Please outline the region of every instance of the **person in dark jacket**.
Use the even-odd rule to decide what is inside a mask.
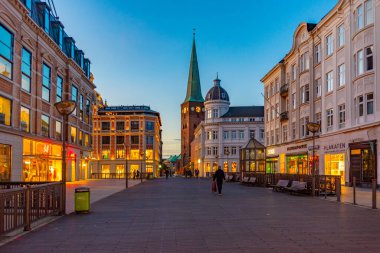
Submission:
[[[216,181],[218,192],[219,195],[222,195],[222,190],[223,180],[225,180],[225,174],[223,170],[222,171],[221,166],[218,166],[218,170],[215,173],[213,177],[213,180]]]

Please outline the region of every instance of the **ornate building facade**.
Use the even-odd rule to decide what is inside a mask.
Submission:
[[[187,92],[186,97],[184,101],[181,105],[181,167],[183,168],[191,165],[191,143],[194,138],[194,132],[199,123],[204,119],[204,100],[201,92],[201,88],[198,65],[196,49],[195,38],[194,37],[193,41],[189,73],[187,87]]]
[[[144,173],[153,173],[154,176],[158,176],[159,168],[162,158],[161,121],[160,115],[158,112],[151,110],[149,106],[111,106],[99,104],[95,111],[93,119],[94,128],[93,135],[93,160],[91,161],[90,174],[90,178],[113,178],[124,177],[125,169],[133,175],[138,171]]]
[[[228,93],[221,86],[218,77],[214,80],[214,86],[208,91],[204,105],[205,109],[204,116],[205,120],[200,123],[196,128],[194,134],[194,139],[191,144],[192,154],[191,160],[194,167],[199,169],[201,176],[209,176],[211,172],[215,172],[219,164],[225,172],[241,172],[241,167],[239,154],[242,147],[246,146],[249,141],[253,138],[263,143],[264,141],[264,106],[238,106],[234,107],[230,106],[230,101]],[[252,167],[243,169],[246,171],[252,171],[265,170],[265,165],[261,168]]]
[[[92,110],[95,86],[92,81],[90,70],[90,60],[84,57],[84,52],[76,47],[74,39],[65,33],[64,27],[47,2],[38,0],[0,1],[0,152],[0,181],[59,181],[62,177],[62,133],[67,129],[67,181],[73,181],[86,178],[91,149],[92,117]],[[68,120],[68,128],[64,128],[62,117],[54,107],[54,103],[68,99],[76,101],[76,109]]]
[[[380,171],[378,141],[380,137],[380,103],[377,103],[379,92],[380,75],[376,74],[376,70],[380,64],[380,58],[375,56],[380,50],[380,0],[339,0],[333,9],[316,24],[301,23],[294,32],[293,45],[289,53],[262,78],[265,91],[265,123],[267,154],[274,171],[285,173],[311,173],[312,164],[314,159],[317,169],[317,173],[324,174],[341,175],[342,183],[351,184],[354,176],[361,185],[369,185],[372,179],[380,180]],[[307,122],[314,122],[321,125],[316,137],[316,146],[312,145],[312,135],[307,128]],[[315,157],[311,156],[313,148],[316,152]]]

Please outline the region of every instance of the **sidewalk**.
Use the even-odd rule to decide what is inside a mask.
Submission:
[[[121,179],[108,179],[94,180],[88,179],[90,180],[85,180],[73,182],[68,182],[66,188],[66,213],[69,214],[74,212],[74,196],[75,188],[82,187],[90,187],[90,203],[92,204],[98,201],[125,189],[125,184],[126,184],[125,180]],[[140,180],[129,180],[129,188],[134,186],[140,183]]]
[[[359,205],[372,208],[372,189],[368,188],[362,188],[356,187],[356,204]],[[341,197],[341,202],[353,204],[353,189],[352,187],[342,186],[341,189],[342,190]],[[376,197],[377,203],[377,208],[380,208],[380,192],[378,189],[377,192]],[[327,196],[327,199],[332,201],[336,201],[336,196]],[[321,197],[324,198],[324,196]]]

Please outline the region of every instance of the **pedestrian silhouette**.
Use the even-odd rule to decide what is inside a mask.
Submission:
[[[218,170],[215,173],[213,177],[213,180],[216,181],[218,193],[220,195],[222,195],[222,190],[223,180],[225,180],[225,174],[223,170],[222,171],[221,166],[218,166]]]

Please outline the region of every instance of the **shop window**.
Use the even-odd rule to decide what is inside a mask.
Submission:
[[[116,158],[119,159],[125,158],[125,149],[122,145],[121,147],[117,147],[116,150]]]
[[[22,73],[21,84],[22,89],[23,89],[26,91],[30,92],[31,86],[31,54],[28,50],[23,47],[22,50],[22,60],[21,69]]]
[[[0,24],[0,74],[10,79],[12,78],[12,74],[13,54],[13,34],[8,31],[4,26]]]
[[[56,98],[56,102],[58,102],[62,101],[62,97],[63,85],[63,81],[62,76],[61,78],[58,74],[57,79],[57,83]]]
[[[205,172],[209,173],[210,171],[210,163],[206,163],[206,171]]]
[[[70,130],[71,143],[76,143],[77,141],[77,128],[75,127],[71,127]]]
[[[137,149],[132,149],[130,155],[130,159],[135,160],[139,160],[140,158],[140,151]]]
[[[12,101],[4,97],[0,96],[0,124],[10,126],[11,124],[11,115],[12,107],[11,109]]]
[[[30,132],[30,111],[29,109],[22,106],[21,105],[20,112],[20,127],[22,131],[26,132]]]
[[[41,134],[46,137],[49,137],[49,131],[50,119],[49,117],[45,115],[41,115]]]
[[[148,160],[153,160],[153,150],[149,149],[148,148],[145,152],[145,159]]]
[[[148,121],[146,123],[146,131],[153,131],[154,129],[154,122]]]
[[[42,99],[48,102],[50,102],[50,92],[51,74],[51,68],[47,65],[44,63],[43,62],[42,71]]]
[[[55,136],[56,139],[58,140],[62,140],[62,123],[58,121],[56,121]]]
[[[231,167],[231,172],[237,172],[237,163],[236,162],[232,162]]]
[[[10,145],[0,144],[0,182],[9,181],[10,181],[11,171],[11,147]]]
[[[117,121],[116,124],[116,130],[119,131],[124,131],[125,129],[125,125],[124,121]]]
[[[153,173],[153,166],[151,165],[147,165],[146,168],[146,172],[149,173]]]
[[[101,173],[104,174],[109,174],[110,172],[110,165],[103,165],[105,164],[101,165]]]
[[[116,174],[119,175],[126,173],[124,172],[125,170],[125,166],[123,165],[116,165]]]
[[[343,153],[339,154],[326,154],[325,157],[325,174],[328,175],[334,175],[341,176],[341,182],[344,183],[345,179],[345,174],[344,176],[345,170],[345,154]]]
[[[131,121],[131,131],[139,131],[139,121]]]
[[[224,172],[228,172],[229,170],[228,162],[226,160],[223,164],[223,168]]]

